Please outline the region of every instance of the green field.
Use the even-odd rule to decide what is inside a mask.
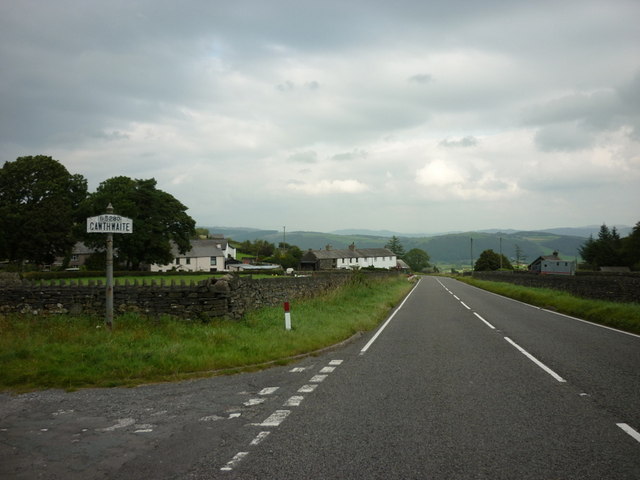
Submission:
[[[219,321],[204,323],[182,321],[166,317],[155,319],[134,315],[118,316],[113,332],[103,328],[103,318],[85,316],[75,317],[64,315],[38,316],[10,315],[0,317],[0,390],[21,391],[51,388],[76,389],[86,387],[131,386],[149,382],[168,381],[261,368],[270,362],[286,363],[291,357],[311,352],[336,344],[360,332],[374,329],[388,314],[389,310],[405,296],[412,286],[403,275],[384,280],[365,279],[356,275],[350,285],[313,299],[291,302],[292,331],[285,331],[282,307],[267,308],[248,314],[243,321]]]

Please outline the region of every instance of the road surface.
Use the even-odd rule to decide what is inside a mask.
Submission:
[[[0,397],[0,478],[290,479],[640,479],[640,337],[575,320],[491,294],[448,278],[425,277],[382,327],[342,348],[283,367],[253,373],[129,389],[96,389],[69,393],[54,391]]]

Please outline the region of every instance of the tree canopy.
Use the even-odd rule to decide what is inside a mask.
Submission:
[[[624,265],[622,254],[622,242],[616,228],[609,229],[604,223],[599,229],[597,241],[591,235],[579,250],[580,255],[587,264],[596,269],[603,266],[619,266]]]
[[[424,250],[417,248],[413,248],[404,255],[403,259],[409,266],[412,270],[416,272],[420,272],[426,269],[429,265],[430,256]]]
[[[480,255],[474,266],[474,271],[493,271],[501,269],[499,268],[513,270],[513,267],[507,257],[499,254],[490,249],[483,251]]]
[[[405,254],[404,248],[398,237],[394,235],[384,246],[391,251],[396,254],[397,258],[403,258]]]
[[[0,230],[2,234],[0,241],[0,256],[21,264],[25,261],[43,264],[51,264],[57,256],[64,256],[75,243],[73,232],[74,225],[83,220],[79,215],[79,205],[85,199],[87,192],[87,180],[81,175],[72,175],[61,163],[49,156],[39,155],[20,157],[15,162],[6,162],[0,170]]]
[[[118,260],[131,269],[138,269],[141,265],[154,263],[167,264],[172,261],[171,242],[175,243],[180,253],[184,255],[191,247],[190,240],[195,234],[195,222],[186,212],[187,208],[170,194],[156,188],[156,179],[133,179],[123,176],[117,176],[102,182],[94,193],[89,196],[83,205],[83,212],[88,216],[104,214],[109,203],[113,205],[115,214],[133,219],[133,234],[114,235],[114,247],[117,251]],[[87,243],[97,248],[104,248],[104,235],[94,234],[85,234]]]

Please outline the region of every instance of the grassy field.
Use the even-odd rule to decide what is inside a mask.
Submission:
[[[640,334],[640,303],[626,303],[584,299],[561,291],[543,288],[524,287],[504,282],[495,282],[478,280],[467,277],[458,277],[459,280],[486,290],[534,305],[583,319],[634,333]]]
[[[113,332],[103,329],[103,319],[95,317],[72,317],[65,315],[42,317],[13,315],[0,317],[0,389],[16,392],[50,388],[76,389],[86,387],[131,386],[149,382],[168,381],[231,372],[269,362],[286,363],[289,357],[321,349],[347,339],[357,332],[370,330],[376,327],[412,287],[405,276],[386,280],[362,280],[318,298],[291,303],[292,331],[284,330],[284,316],[282,308],[267,308],[251,313],[242,322],[220,321],[205,324],[181,321],[169,318],[153,319],[133,315],[119,316]]]

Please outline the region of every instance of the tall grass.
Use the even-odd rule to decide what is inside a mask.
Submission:
[[[131,314],[118,317],[114,331],[108,331],[102,327],[102,318],[83,316],[28,316],[18,315],[0,316],[0,389],[18,391],[48,388],[62,388],[70,390],[85,387],[129,386],[149,382],[189,378],[243,368],[252,368],[268,362],[286,362],[287,358],[323,348],[348,338],[356,332],[373,329],[412,287],[405,278],[397,277],[393,279],[358,282],[316,298],[291,303],[292,331],[285,331],[282,307],[264,309],[249,313],[243,321],[218,320],[208,324],[188,322],[166,317],[154,319]]]
[[[578,297],[562,291],[545,288],[524,287],[504,282],[497,282],[471,279],[465,276],[462,281],[486,290],[544,308],[550,309],[586,320],[631,332],[640,334],[640,303],[626,303],[586,299]]]

